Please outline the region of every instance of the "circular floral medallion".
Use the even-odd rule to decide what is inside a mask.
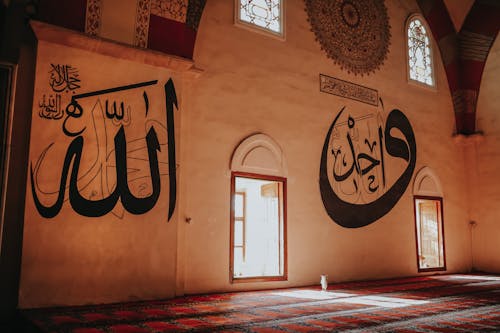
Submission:
[[[391,34],[387,11],[383,0],[305,0],[306,10],[311,27],[318,41],[328,57],[332,59],[344,69],[355,74],[368,74],[378,69],[387,57]]]

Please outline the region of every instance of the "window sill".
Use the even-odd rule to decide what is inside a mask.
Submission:
[[[231,278],[231,283],[235,283],[264,282],[285,281],[289,280],[288,279],[286,275],[284,276],[279,276],[259,277],[248,277],[234,278],[236,277]]]

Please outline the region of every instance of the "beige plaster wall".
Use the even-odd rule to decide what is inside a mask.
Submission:
[[[65,200],[59,213],[51,218],[42,217],[35,207],[31,187],[30,175],[28,170],[21,280],[19,306],[23,308],[46,306],[110,302],[171,297],[175,294],[177,231],[176,215],[167,223],[169,191],[167,133],[164,85],[169,78],[173,79],[180,104],[182,92],[182,81],[180,75],[166,69],[94,53],[41,40],[38,44],[36,77],[33,107],[30,152],[31,167],[35,168],[39,157],[49,144],[54,143],[46,153],[36,179],[36,193],[44,205],[49,206],[56,202],[66,150],[75,137],[65,136],[62,131],[66,115],[58,119],[54,111],[47,111],[43,105],[56,95],[60,96],[61,106],[51,107],[63,111],[74,95],[158,79],[158,84],[134,89],[77,99],[82,108],[81,118],[68,118],[67,129],[73,132],[85,128],[81,135],[84,139],[82,158],[78,173],[78,189],[86,199],[97,200],[107,197],[116,187],[116,162],[114,158],[115,146],[113,140],[119,128],[123,126],[127,143],[127,168],[130,191],[138,197],[148,197],[152,189],[145,138],[147,132],[154,126],[161,149],[158,154],[161,188],[160,197],[152,209],[141,215],[135,215],[126,210],[119,199],[112,211],[100,217],[87,217],[76,213],[68,199],[70,175],[66,184]],[[50,83],[63,82],[51,65],[70,65],[78,71],[79,88],[54,92]],[[124,102],[125,114],[122,120],[105,116],[105,100],[110,104]],[[148,94],[149,110],[147,114],[143,94]]]
[[[190,98],[191,108],[183,122],[183,131],[189,133],[186,155],[186,202],[184,215],[192,218],[190,224],[185,224],[184,288],[186,293],[293,286],[318,283],[320,274],[328,274],[331,282],[413,275],[417,274],[412,189],[412,182],[393,210],[378,221],[364,228],[354,229],[342,228],[330,220],[322,204],[318,183],[320,155],[326,133],[337,112],[344,106],[358,114],[380,110],[369,105],[319,92],[319,73],[325,74],[376,89],[384,101],[386,113],[394,108],[401,109],[410,120],[416,136],[418,158],[415,172],[424,166],[429,166],[436,172],[443,186],[447,272],[467,271],[471,265],[466,196],[461,148],[452,139],[454,116],[443,67],[435,47],[437,89],[427,89],[407,82],[404,31],[405,18],[418,7],[403,5],[396,1],[387,1],[392,37],[388,59],[379,71],[368,76],[355,76],[343,71],[324,55],[310,30],[302,0],[286,1],[286,40],[283,41],[234,26],[232,2],[208,1],[200,24],[194,58],[197,66],[205,71],[193,87]],[[288,166],[288,282],[229,284],[229,263],[230,161],[234,148],[247,136],[260,132],[271,136],[281,147]]]
[[[454,115],[443,67],[434,46],[437,89],[424,88],[407,82],[404,31],[405,19],[418,8],[412,1],[387,1],[392,37],[388,58],[380,70],[367,76],[357,76],[346,73],[325,56],[310,29],[302,0],[290,0],[286,8],[286,37],[284,41],[234,26],[232,1],[208,1],[199,28],[194,58],[196,66],[204,71],[196,81],[182,85],[178,74],[163,68],[97,54],[45,42],[39,42],[31,136],[30,161],[35,161],[49,142],[56,142],[45,180],[50,188],[57,188],[64,154],[71,139],[61,134],[61,120],[46,120],[38,116],[39,99],[46,92],[50,63],[71,64],[81,72],[82,86],[78,93],[156,79],[162,82],[173,76],[181,109],[176,125],[179,163],[179,198],[176,214],[167,224],[168,191],[163,191],[156,206],[144,215],[125,214],[123,220],[109,214],[99,218],[81,217],[65,202],[59,215],[51,219],[42,218],[35,209],[29,181],[27,190],[20,301],[21,308],[44,306],[110,302],[168,297],[188,293],[252,289],[318,284],[320,274],[328,274],[330,282],[417,275],[417,268],[412,188],[413,179],[399,201],[389,213],[374,223],[359,229],[346,229],[332,222],[323,207],[318,184],[321,149],[331,122],[342,107],[357,115],[380,112],[385,115],[396,107],[409,118],[415,133],[418,155],[414,174],[425,165],[432,168],[440,180],[444,195],[444,219],[447,272],[465,272],[471,268],[469,220],[462,147],[453,140]],[[288,281],[229,284],[230,161],[234,150],[243,139],[254,133],[265,133],[274,139],[281,148],[287,165]],[[386,109],[319,92],[319,73],[377,89]],[[151,91],[151,112],[165,109],[158,91]],[[95,158],[96,150],[88,149],[87,163]],[[137,130],[127,129],[127,134],[138,134]],[[389,175],[398,177],[396,168]],[[165,161],[166,148],[160,154]],[[169,181],[163,175],[162,185]],[[134,104],[141,110],[142,104]]]
[[[500,74],[500,42],[497,37],[489,54],[483,75],[477,108],[477,129],[484,133],[483,137],[475,143],[474,156],[478,160],[475,168],[477,182],[472,184],[471,189],[475,195],[472,218],[477,224],[473,229],[473,246],[474,268],[482,271],[500,273],[500,230],[499,226],[500,212],[498,205],[500,201],[500,176],[499,172],[500,158],[500,115],[498,114],[500,102],[500,92],[498,82],[498,78]]]

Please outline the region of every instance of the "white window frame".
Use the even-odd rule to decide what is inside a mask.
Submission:
[[[234,0],[234,24],[239,27],[255,32],[271,37],[273,37],[284,42],[285,38],[285,0],[280,0],[280,32],[276,32],[245,21],[241,20],[240,14],[240,10],[241,0]]]
[[[404,29],[405,46],[406,64],[406,74],[408,83],[409,83],[435,91],[437,90],[437,85],[435,72],[436,72],[435,60],[433,51],[434,47],[434,40],[430,28],[427,23],[423,16],[417,13],[414,13],[409,16],[406,21]],[[420,21],[426,30],[426,33],[429,40],[429,54],[431,62],[431,71],[432,85],[411,78],[410,75],[409,40],[408,31],[410,23],[417,19]]]

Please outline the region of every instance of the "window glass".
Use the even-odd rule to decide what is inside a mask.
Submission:
[[[415,17],[409,20],[407,28],[408,61],[409,77],[412,80],[420,82],[430,86],[434,86],[433,69],[429,36],[421,18]]]
[[[235,196],[235,217],[243,217],[244,205],[244,193],[236,193]]]
[[[242,247],[243,245],[244,234],[243,229],[243,221],[239,221],[235,220],[234,225],[234,246],[238,247]]]
[[[237,22],[254,26],[277,35],[283,36],[283,7],[282,0],[236,0],[237,12]]]

